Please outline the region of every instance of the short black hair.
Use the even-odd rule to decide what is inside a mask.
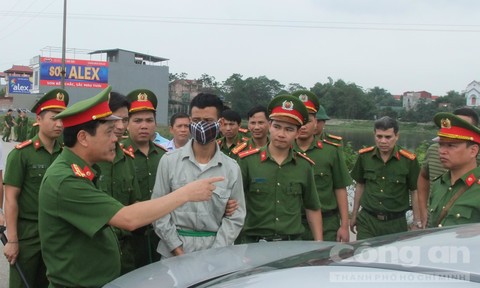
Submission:
[[[460,107],[462,108],[458,108],[453,111],[453,114],[467,117],[471,118],[472,122],[472,123],[474,126],[478,126],[479,121],[479,117],[475,110],[471,109],[473,108],[465,107]]]
[[[388,116],[385,116],[379,119],[374,122],[374,131],[378,130],[376,129],[385,130],[383,131],[393,128],[394,130],[394,134],[397,134],[399,130],[399,126],[397,121],[394,119]]]
[[[110,95],[109,103],[109,107],[112,112],[114,112],[120,108],[126,107],[129,111],[131,106],[131,105],[129,101],[127,100],[126,96],[117,92],[111,92]]]
[[[238,125],[242,124],[241,123],[241,119],[240,114],[233,110],[229,109],[228,110],[224,110],[220,116],[229,121],[232,121],[237,122]]]
[[[63,135],[64,145],[67,147],[73,147],[77,142],[77,134],[82,130],[86,131],[88,133],[93,136],[97,135],[96,134],[96,131],[99,125],[108,122],[105,120],[91,120],[91,121],[77,125],[65,128],[64,127]]]
[[[253,116],[253,115],[257,113],[262,112],[265,114],[266,119],[268,119],[268,112],[267,107],[260,105],[256,105],[247,112],[247,117],[249,118]]]
[[[220,118],[221,113],[223,110],[223,106],[224,108],[223,102],[217,95],[209,93],[200,93],[192,99],[190,103],[190,108],[189,112],[191,116],[192,109],[193,107],[197,107],[198,108],[203,109],[207,107],[215,107],[217,110],[217,117]]]
[[[170,126],[173,127],[175,123],[175,122],[177,119],[186,118],[190,118],[189,115],[183,112],[178,112],[174,114],[173,114],[170,119]]]

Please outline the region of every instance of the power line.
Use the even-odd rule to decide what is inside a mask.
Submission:
[[[352,30],[392,31],[432,32],[465,32],[476,33],[480,32],[480,25],[470,24],[405,23],[368,22],[322,21],[288,20],[254,19],[201,18],[183,17],[161,17],[140,15],[128,16],[123,15],[93,14],[69,14],[69,19],[75,19],[101,21],[143,22],[150,23],[158,23],[181,24],[234,26],[255,27],[289,28],[310,29]],[[44,18],[58,18],[62,17],[62,13],[40,13],[34,13],[35,17]],[[35,12],[25,12],[8,11],[4,12],[0,12],[0,14],[21,15],[21,17],[29,17]]]

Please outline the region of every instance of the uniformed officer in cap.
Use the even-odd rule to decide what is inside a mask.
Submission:
[[[156,117],[157,97],[152,91],[145,89],[138,89],[128,93],[127,98],[130,103],[128,129],[129,137],[122,142],[123,148],[127,150],[134,155],[135,171],[140,188],[140,202],[151,199],[153,189],[158,165],[161,158],[167,151],[163,146],[157,144],[152,141],[156,127]],[[159,239],[153,230],[153,226],[149,224],[133,233],[135,256],[135,266],[138,268],[158,260],[161,258],[156,251]]]
[[[97,180],[96,186],[106,193],[125,205],[130,205],[140,200],[140,190],[136,174],[134,160],[134,154],[120,146],[119,142],[115,142],[115,157],[113,162],[107,161],[103,161],[98,163],[101,173]],[[110,92],[109,107],[113,115],[121,118],[114,121],[114,133],[118,141],[123,140],[123,136],[127,128],[128,120],[128,113],[130,105],[125,96],[116,92]],[[134,259],[135,251],[131,232],[123,229],[114,228],[114,230],[119,241],[121,252],[121,259],[122,265],[120,274],[124,274],[136,268]]]
[[[296,97],[289,95],[282,95],[273,99],[268,106],[270,126],[270,141],[266,146],[249,150],[239,154],[245,193],[247,212],[242,238],[242,242],[293,240],[301,239],[304,229],[301,219],[302,210],[304,208],[315,240],[322,240],[322,217],[312,169],[313,161],[303,154],[294,152],[292,145],[299,132],[300,127],[308,121],[308,111],[304,104]]]
[[[419,164],[414,154],[396,144],[400,135],[397,121],[387,116],[374,121],[374,135],[376,145],[359,150],[359,155],[351,174],[352,178],[356,181],[354,204],[350,226],[352,232],[358,232],[357,239],[363,239],[406,231],[408,228],[405,214],[410,208],[410,197],[413,210],[413,219],[419,219],[419,211],[417,201],[417,180],[419,173]],[[360,205],[362,208],[359,212]]]
[[[36,120],[39,125],[39,132],[31,139],[15,146],[8,156],[4,179],[5,187],[5,207],[8,242],[3,250],[10,265],[16,262],[20,264],[29,284],[38,287],[48,287],[45,265],[40,250],[40,239],[38,229],[38,200],[41,181],[47,169],[61,152],[62,148],[57,139],[63,133],[63,125],[61,120],[54,120],[55,116],[66,108],[69,100],[68,93],[61,89],[53,89],[40,98],[32,109],[36,114]],[[14,266],[10,266],[10,287],[24,287]]]
[[[438,133],[439,153],[440,160],[444,168],[449,170],[433,182],[433,187],[430,199],[430,217],[428,221],[428,227],[438,227],[480,222],[480,203],[478,200],[478,194],[480,191],[480,169],[477,165],[477,156],[479,151],[480,141],[480,129],[456,115],[449,113],[443,112],[435,115],[434,122],[440,129]]]
[[[314,169],[314,174],[316,186],[322,210],[323,228],[323,240],[330,241],[349,242],[349,221],[347,192],[346,187],[352,183],[344,158],[341,147],[327,139],[322,139],[318,136],[315,136],[317,122],[315,117],[319,110],[320,104],[317,96],[311,92],[306,90],[300,90],[292,93],[292,95],[298,97],[305,105],[309,114],[309,121],[300,128],[300,132],[295,142],[294,149],[302,153],[307,156],[315,162]],[[303,236],[303,240],[313,240],[308,224],[307,219],[302,219],[306,230]]]
[[[115,157],[115,145],[117,138],[114,132],[114,120],[119,120],[119,117],[113,116],[108,104],[110,86],[93,97],[76,103],[55,117],[55,119],[63,119],[65,148],[45,174],[40,190],[39,203],[39,228],[42,253],[47,269],[47,275],[53,287],[99,287],[120,276],[120,251],[112,226],[131,231],[154,221],[189,201],[201,201],[210,199],[211,194],[215,187],[212,183],[223,179],[223,177],[209,178],[193,182],[164,197],[149,201],[145,201],[125,206],[96,187],[95,183],[100,171],[95,163],[102,161],[113,161]]]

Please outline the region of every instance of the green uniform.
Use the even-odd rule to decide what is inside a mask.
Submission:
[[[122,147],[134,155],[135,172],[138,182],[140,190],[140,201],[150,200],[153,190],[158,166],[161,158],[166,152],[165,148],[150,141],[149,146],[150,144],[148,155],[143,154],[136,146],[130,138],[128,138],[122,142]],[[160,257],[156,250],[159,240],[151,225],[148,225],[133,231],[133,236],[135,255],[135,264],[136,268],[144,266],[160,259]]]
[[[236,160],[238,159],[238,153],[248,146],[247,141],[250,139],[243,137],[239,132],[235,138],[232,145],[228,148],[227,143],[225,136],[217,140],[217,142],[220,148],[221,152],[233,159]]]
[[[21,127],[19,131],[19,141],[23,142],[23,141],[27,140],[27,133],[29,120],[27,116],[21,118]]]
[[[100,175],[97,179],[96,186],[103,191],[117,200],[125,206],[135,203],[140,199],[139,191],[140,191],[135,172],[135,167],[133,157],[134,155],[128,151],[122,149],[118,143],[116,145],[116,154],[113,163],[107,162],[101,162],[97,163],[100,169]],[[121,274],[124,274],[135,269],[134,253],[133,244],[133,240],[130,232],[119,228],[113,227],[119,241],[121,252],[121,259],[122,265]]]
[[[20,129],[23,122],[22,121],[22,117],[19,115],[18,115],[15,120],[16,125],[14,127],[14,138],[16,142],[20,141],[19,137],[20,133]]]
[[[315,186],[312,164],[291,150],[288,158],[280,165],[273,160],[268,151],[267,146],[243,152],[238,162],[241,169],[245,193],[247,212],[243,231],[242,242],[255,242],[261,239],[272,240],[276,239],[289,240],[300,239],[304,229],[301,219],[302,209],[320,210],[320,204]]]
[[[443,219],[438,226],[440,227],[471,223],[476,223],[480,222],[480,204],[478,200],[480,189],[480,167],[477,167],[464,175],[451,186],[451,180],[450,173],[445,173],[433,183],[433,190],[436,193],[432,193],[430,199],[430,215],[428,223],[428,227],[436,227],[443,207],[445,207],[450,200],[457,192],[462,187],[467,186],[468,188],[453,204]]]
[[[66,147],[46,172],[40,189],[39,206],[39,228],[42,253],[48,270],[47,275],[53,286],[80,287],[99,287],[120,276],[120,253],[117,238],[108,222],[124,205],[94,186],[97,165],[91,166]]]
[[[51,155],[45,148],[40,140],[37,136],[32,139],[17,145],[15,149],[10,152],[7,159],[4,180],[4,184],[20,188],[20,193],[17,200],[18,206],[17,231],[19,243],[19,254],[17,261],[20,265],[30,284],[38,283],[38,287],[48,287],[48,282],[46,275],[46,271],[40,248],[40,239],[38,231],[38,200],[41,181],[47,169],[62,151],[60,145],[56,141]],[[10,274],[10,287],[24,287],[16,270],[11,265]]]
[[[8,141],[11,139],[9,139],[12,129],[12,128],[14,124],[13,120],[13,116],[11,115],[5,115],[4,118],[4,123],[5,125],[4,130],[4,134],[2,138],[3,141]],[[6,126],[8,125],[9,127]]]
[[[346,166],[343,153],[340,145],[332,142],[315,137],[309,148],[305,151],[301,150],[295,142],[294,146],[294,150],[305,154],[316,163],[313,167],[316,187],[321,205],[323,225],[323,241],[336,241],[337,232],[340,226],[340,215],[336,198],[335,189],[344,188],[352,183],[350,175]],[[302,237],[303,240],[313,240],[313,236],[310,230],[306,217],[303,217],[305,232]]]
[[[405,212],[410,209],[409,191],[416,190],[417,180],[419,173],[419,165],[415,155],[407,151],[396,145],[390,157],[385,164],[381,157],[377,147],[365,148],[359,151],[359,155],[351,174],[352,178],[356,181],[365,185],[363,193],[360,200],[360,205],[362,209],[357,216],[357,239],[362,239],[399,232],[408,230],[405,216]]]
[[[33,123],[30,130],[29,130],[27,138],[30,139],[34,137],[34,136],[38,134],[39,130],[39,126],[38,123]]]

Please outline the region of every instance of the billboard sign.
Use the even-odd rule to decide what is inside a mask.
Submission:
[[[108,85],[108,62],[104,61],[86,60],[66,59],[65,62],[66,69],[65,82],[65,87],[90,88],[106,88]],[[45,86],[61,86],[62,59],[60,58],[40,57],[40,85]]]
[[[32,82],[31,82],[29,77],[13,76],[8,76],[9,81],[8,86],[8,93],[11,94],[30,94],[30,91],[32,86]]]

